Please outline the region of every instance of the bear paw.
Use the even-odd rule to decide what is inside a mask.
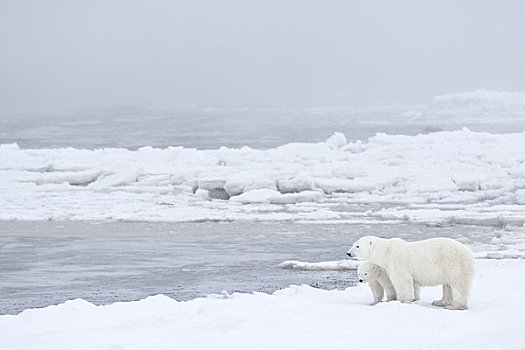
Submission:
[[[432,304],[433,306],[444,307],[448,305],[449,304],[442,300],[436,300],[432,302]]]
[[[466,310],[469,308],[465,305],[458,305],[450,304],[452,305],[448,305],[444,306],[445,309],[452,310]]]

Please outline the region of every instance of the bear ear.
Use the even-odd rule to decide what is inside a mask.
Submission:
[[[375,270],[376,266],[375,265],[371,265],[371,270]]]

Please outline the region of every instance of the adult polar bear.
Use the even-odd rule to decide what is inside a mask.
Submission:
[[[365,236],[356,241],[348,252],[349,256],[376,264],[384,268],[389,276],[396,291],[398,300],[405,303],[414,301],[419,293],[419,286],[430,286],[443,285],[443,295],[442,299],[434,301],[433,305],[453,309],[463,310],[468,308],[468,299],[473,276],[474,262],[472,251],[466,246],[454,240],[447,238],[436,238],[415,242],[407,242],[399,238],[387,239],[371,236]]]

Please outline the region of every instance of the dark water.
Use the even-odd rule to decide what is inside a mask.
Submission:
[[[420,239],[435,236],[447,236],[466,242],[484,242],[493,237],[493,228],[468,226],[429,227],[422,225],[399,224],[395,225],[297,224],[288,222],[178,223],[142,223],[120,222],[104,223],[82,222],[5,222],[0,222],[0,314],[17,313],[27,308],[42,307],[63,302],[69,299],[82,298],[97,304],[106,304],[118,301],[138,300],[147,296],[162,293],[180,301],[222,292],[249,292],[254,291],[271,292],[295,284],[306,284],[326,289],[342,289],[357,284],[355,271],[302,271],[282,269],[277,265],[286,260],[297,260],[313,262],[341,260],[346,258],[345,252],[357,237],[368,233],[386,237],[397,236],[409,239]]]
[[[466,126],[473,131],[497,133],[519,132],[525,129],[525,118],[504,119],[505,115],[491,115],[490,121],[479,122],[476,115],[465,114],[462,110],[453,110],[450,115],[418,117],[414,112],[422,107],[408,104],[365,105],[357,104],[344,107],[331,107],[224,109],[184,109],[177,111],[150,111],[127,107],[95,108],[60,114],[0,114],[0,143],[16,143],[23,148],[50,148],[71,147],[89,149],[108,147],[135,149],[145,146],[164,148],[171,146],[181,146],[202,149],[216,149],[222,146],[233,148],[247,146],[258,149],[266,149],[294,142],[323,142],[335,132],[343,132],[349,141],[365,140],[379,132],[410,135],[441,130],[456,130]]]
[[[105,147],[115,147],[133,149],[145,146],[164,148],[170,146],[182,146],[203,149],[215,149],[222,146],[238,148],[246,145],[258,149],[265,149],[293,142],[323,142],[335,132],[343,132],[349,140],[365,139],[377,132],[416,134],[422,130],[422,126],[414,126],[407,122],[400,122],[395,119],[409,107],[378,107],[376,108],[359,108],[341,111],[289,110],[236,110],[199,112],[193,111],[165,112],[137,110],[130,108],[117,108],[82,111],[67,114],[45,115],[22,115],[0,116],[0,143],[18,143],[21,148],[47,148],[70,147],[91,149]]]

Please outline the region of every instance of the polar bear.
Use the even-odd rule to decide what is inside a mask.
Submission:
[[[439,300],[433,301],[433,305],[453,309],[463,310],[468,308],[468,299],[474,271],[474,260],[472,252],[468,247],[454,240],[447,238],[435,238],[414,242],[407,242],[399,238],[387,239],[371,236],[366,236],[357,240],[347,253],[351,257],[377,264],[385,269],[394,286],[399,301],[406,303],[417,299],[419,292],[419,286],[430,286],[443,285],[443,297]]]
[[[358,267],[358,274],[359,282],[367,282],[369,287],[372,292],[374,300],[372,306],[382,301],[385,291],[387,296],[387,301],[396,300],[396,293],[391,281],[386,272],[383,268],[375,264],[366,262]]]

